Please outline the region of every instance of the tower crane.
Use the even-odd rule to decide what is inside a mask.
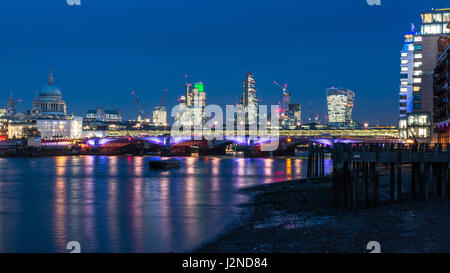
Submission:
[[[135,99],[138,107],[139,113],[138,112],[138,117],[140,116],[145,118],[146,119],[150,118],[149,117],[149,113],[145,114],[142,108],[138,98],[135,92],[133,91],[132,90],[132,95]]]
[[[166,95],[167,93],[167,89],[164,90],[166,91],[164,91],[162,99],[160,105],[160,110],[162,106]]]

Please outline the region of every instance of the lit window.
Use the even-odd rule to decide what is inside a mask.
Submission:
[[[420,78],[414,78],[413,82],[416,83],[422,83],[422,79]]]
[[[440,13],[436,13],[434,14],[433,15],[433,22],[441,23],[442,21],[442,14]]]
[[[422,42],[423,41],[422,36],[416,36],[415,38],[415,42]]]
[[[402,87],[400,90],[400,92],[407,92],[407,88]]]
[[[401,67],[401,71],[404,72],[408,72],[408,67]]]
[[[402,81],[401,84],[401,86],[408,86],[408,81]]]
[[[419,125],[427,125],[428,123],[428,116],[426,115],[422,115],[420,116],[419,117]]]
[[[414,86],[414,90],[413,88],[414,92],[420,92],[421,91],[421,87],[419,86]]]
[[[419,68],[422,67],[423,63],[421,62],[414,62],[414,66],[415,68]]]
[[[444,13],[443,16],[443,22],[450,22],[450,12],[446,12],[448,13]]]
[[[432,23],[432,14],[422,14],[422,17],[423,23]]]
[[[414,56],[415,59],[421,59],[423,57],[422,53],[416,53]]]
[[[424,25],[423,28],[423,34],[441,34],[442,32],[442,24],[431,24],[429,25]]]
[[[414,46],[414,50],[419,51],[421,51],[423,47],[421,44],[415,44]]]
[[[409,44],[408,46],[408,50],[410,51],[414,51],[414,45],[413,44]]]
[[[415,70],[414,72],[414,76],[422,76],[423,75],[423,71],[421,70]]]
[[[408,53],[401,53],[401,57],[408,57]]]
[[[447,27],[447,24],[444,24],[443,27],[443,33],[450,33],[450,28]]]
[[[401,64],[408,64],[408,60],[401,60]]]

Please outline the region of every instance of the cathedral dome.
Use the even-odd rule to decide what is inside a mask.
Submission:
[[[40,96],[56,96],[60,97],[62,96],[61,91],[57,85],[55,85],[55,84],[52,71],[50,69],[49,81],[48,79],[48,84],[43,87],[40,93]]]

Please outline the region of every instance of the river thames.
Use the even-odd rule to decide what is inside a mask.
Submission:
[[[239,205],[248,201],[246,196],[237,192],[242,188],[300,178],[304,178],[306,174],[306,161],[299,158],[276,158],[272,159],[212,157],[194,158],[179,158],[182,162],[181,168],[164,171],[148,170],[147,163],[152,157],[131,157],[79,156],[74,157],[24,158],[0,158],[0,252],[69,252],[66,248],[68,241],[79,241],[82,252],[187,252],[211,240],[238,221],[246,213]],[[330,172],[331,165],[330,160],[326,160],[326,173]]]

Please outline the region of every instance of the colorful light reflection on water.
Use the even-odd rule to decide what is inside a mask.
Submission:
[[[306,161],[296,158],[258,159],[212,157],[202,158],[180,158],[183,167],[165,172],[151,171],[147,168],[147,162],[151,158],[141,157],[106,157],[83,156],[71,157],[12,159],[0,158],[0,252],[68,252],[65,248],[68,241],[80,241],[83,252],[181,252],[188,251],[214,238],[244,212],[237,205],[247,201],[246,197],[236,191],[240,188],[304,177],[306,170]],[[329,171],[330,161],[325,168]]]

